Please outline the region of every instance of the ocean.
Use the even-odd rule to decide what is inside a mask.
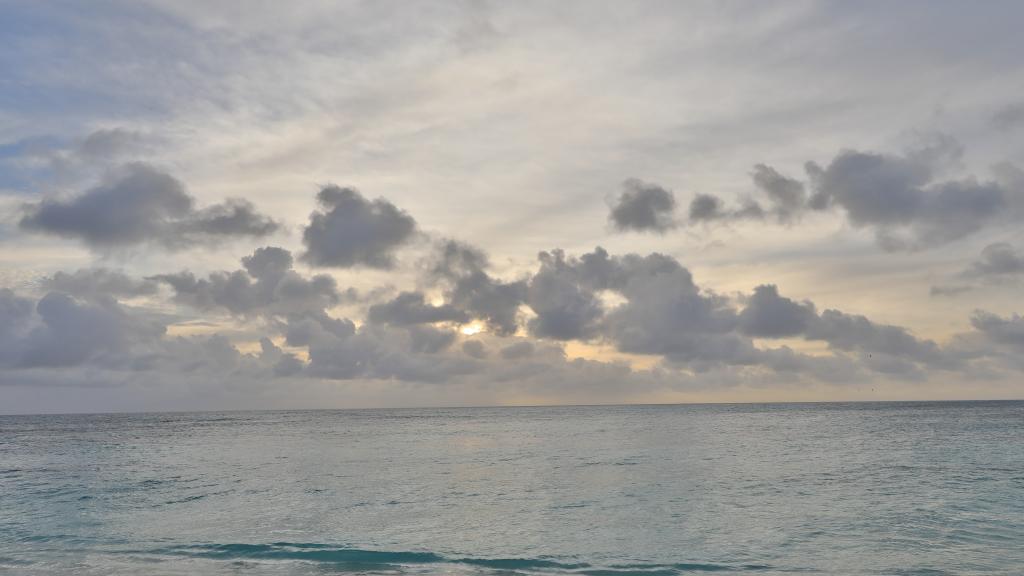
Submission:
[[[866,575],[1024,574],[1024,402],[869,403],[485,408],[17,416],[0,416],[0,574],[573,574],[594,576],[726,573]]]

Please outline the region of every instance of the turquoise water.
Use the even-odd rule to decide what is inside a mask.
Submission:
[[[0,417],[0,572],[15,574],[303,574],[311,573],[672,575],[693,573],[938,575],[942,574],[1024,574],[1024,402],[807,404],[317,411]]]

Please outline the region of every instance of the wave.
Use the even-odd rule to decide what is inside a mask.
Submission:
[[[770,570],[771,566],[756,564],[676,563],[668,564],[646,564],[642,563],[601,566],[580,562],[568,562],[542,558],[495,558],[449,557],[431,552],[370,550],[311,543],[276,542],[268,544],[202,544],[174,546],[142,551],[123,551],[132,555],[188,557],[192,558],[231,561],[297,561],[328,565],[335,571],[367,572],[386,571],[402,571],[406,568],[424,568],[434,565],[460,566],[503,573],[555,573],[585,576],[673,576],[690,573],[715,572],[738,572]]]

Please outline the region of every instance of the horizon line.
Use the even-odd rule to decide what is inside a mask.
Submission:
[[[551,408],[644,407],[717,406],[830,404],[890,404],[991,403],[1024,402],[1024,398],[999,398],[997,399],[954,399],[868,400],[836,400],[766,401],[714,402],[621,403],[565,404],[516,404],[470,405],[400,406],[379,406],[336,408],[278,408],[230,409],[109,411],[103,412],[40,412],[36,413],[0,412],[0,418],[20,416],[92,416],[115,415],[176,414],[256,413],[271,412],[330,412],[353,411],[418,410],[447,410]]]

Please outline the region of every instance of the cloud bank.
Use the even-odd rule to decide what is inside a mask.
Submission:
[[[147,164],[131,163],[120,167],[108,175],[103,183],[70,198],[52,198],[24,206],[25,213],[18,223],[23,230],[77,240],[95,250],[109,250],[151,244],[175,251],[191,246],[215,243],[220,239],[265,237],[278,230],[279,224],[256,210],[253,204],[243,199],[232,199],[225,202],[197,209],[194,200],[177,179]]]

